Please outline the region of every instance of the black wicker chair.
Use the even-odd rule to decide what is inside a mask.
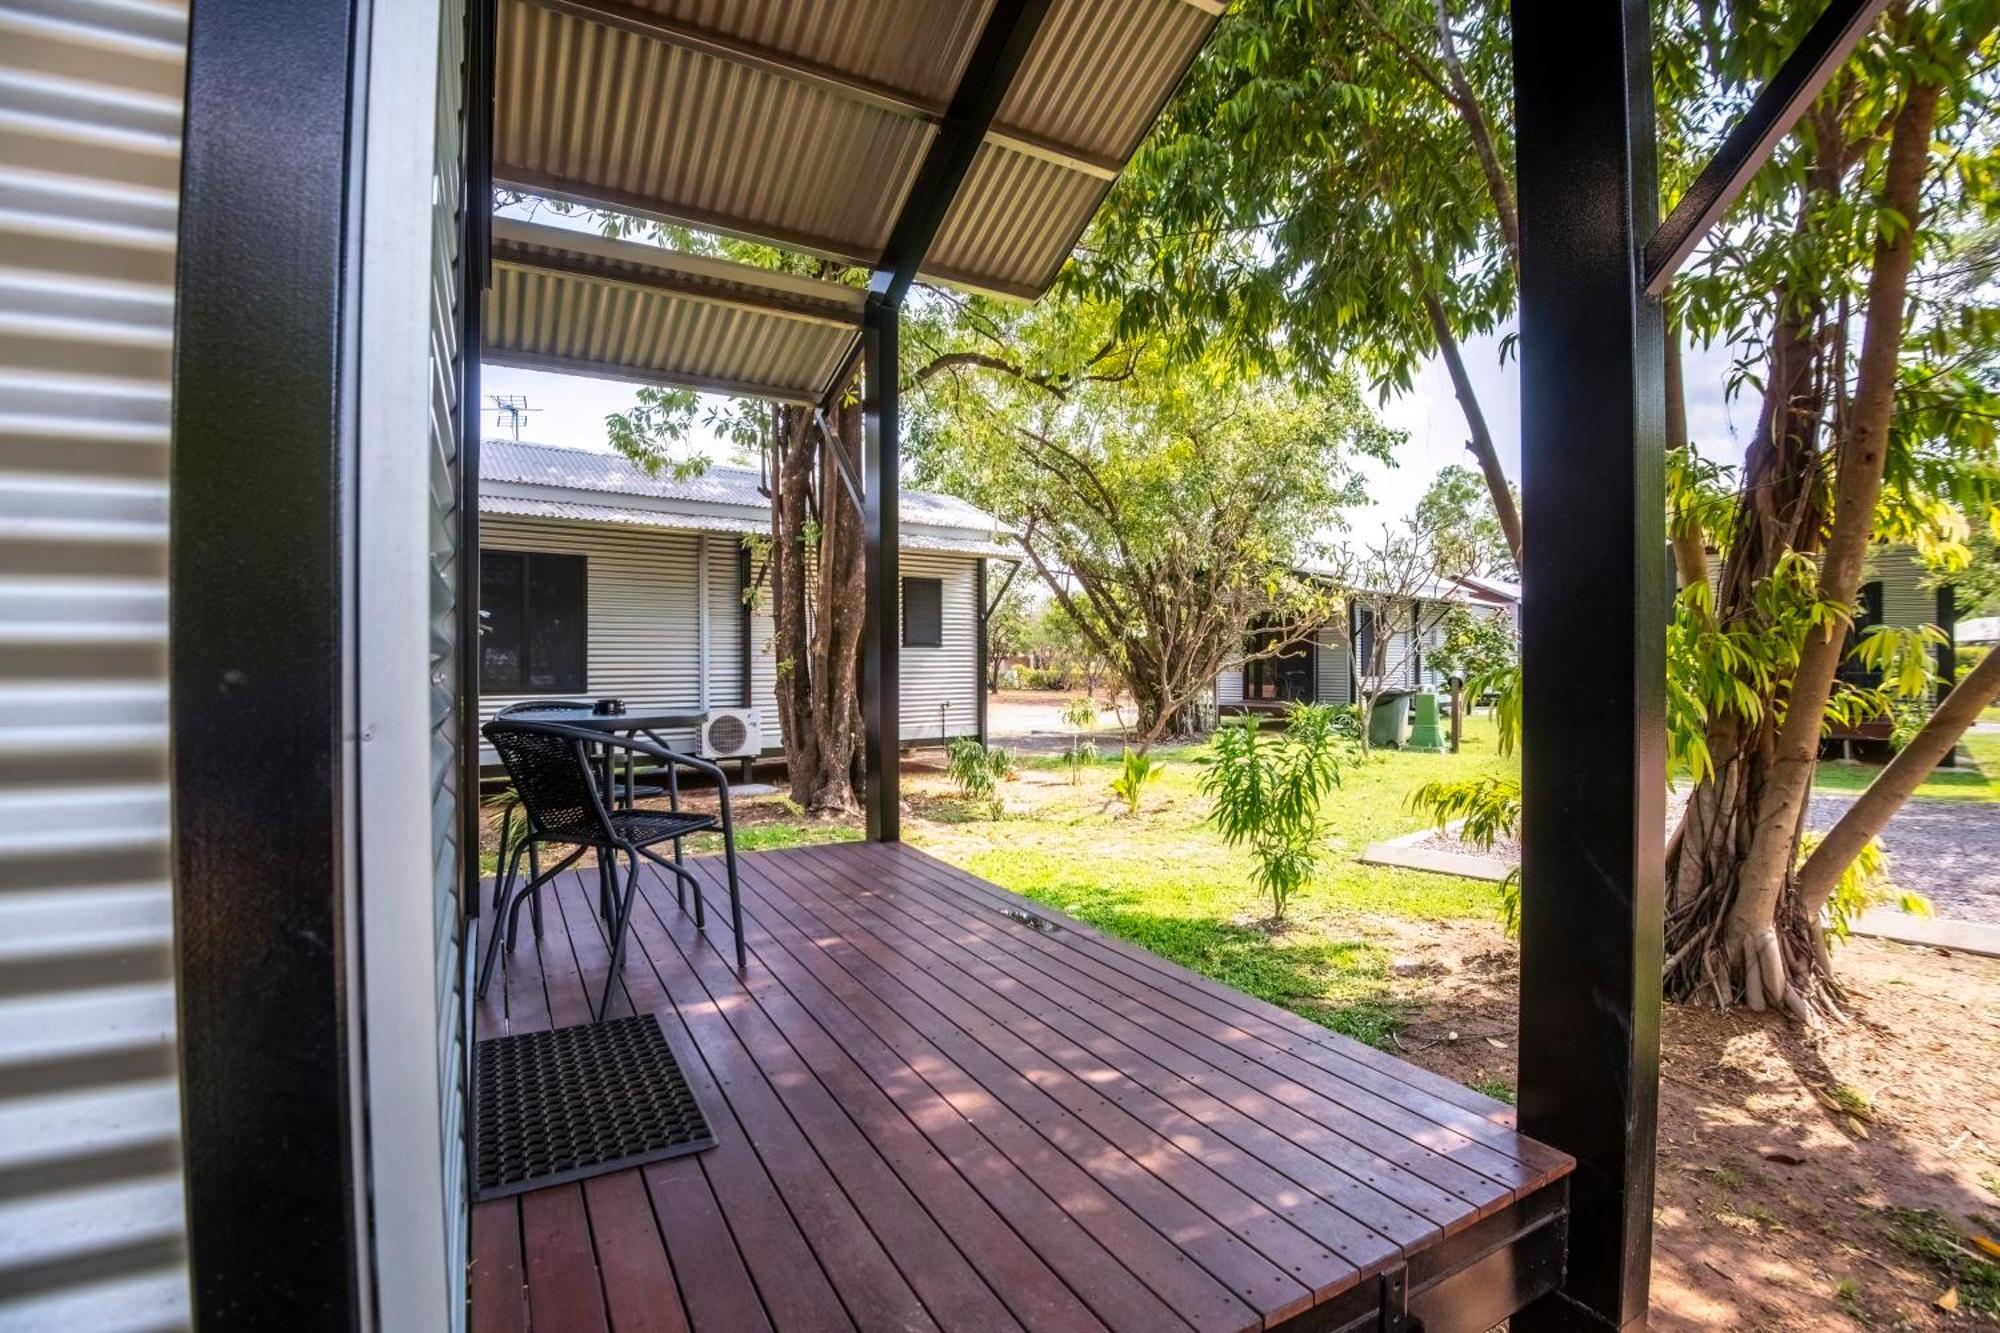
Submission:
[[[692,889],[696,929],[706,928],[701,881],[681,865],[681,840],[694,832],[721,831],[738,970],[747,966],[728,783],[719,766],[636,737],[610,737],[587,727],[515,717],[496,718],[482,730],[504,763],[525,811],[525,828],[504,881],[510,886],[521,855],[542,842],[571,848],[552,868],[534,874],[519,890],[511,890],[496,909],[476,990],[482,998],[491,980],[504,931],[510,946],[517,933],[521,906],[589,850],[596,850],[611,890],[607,920],[612,940],[610,966],[595,1017],[604,1020],[620,973],[641,858],[675,875],[680,903]],[[683,767],[710,776],[717,784],[720,818],[679,809],[677,780],[670,780],[672,809],[621,808],[606,804],[592,749],[605,746],[658,761],[671,774]],[[629,865],[621,891],[618,886],[617,852],[625,852]],[[675,845],[673,861],[650,849],[669,840]]]
[[[508,705],[497,712],[496,717],[525,718],[592,710],[592,701],[537,699]],[[654,799],[666,794],[666,789],[657,785],[636,783],[629,772],[614,776],[615,805],[628,806],[641,799]],[[513,824],[520,802],[517,796],[510,796],[503,807],[496,859],[496,867],[507,867],[513,837]],[[507,877],[496,874],[494,885],[494,910],[498,912],[508,887]],[[540,901],[537,897],[531,904],[533,930],[537,939],[543,935],[543,924]],[[531,845],[528,850],[531,876],[539,873],[538,856]],[[607,888],[601,892],[600,903],[608,892]]]

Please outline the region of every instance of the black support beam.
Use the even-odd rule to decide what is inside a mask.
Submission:
[[[866,314],[863,335],[863,405],[866,436],[863,489],[865,606],[861,674],[864,738],[866,832],[871,841],[895,842],[900,839],[900,731],[899,516],[900,417],[898,380],[900,311],[893,305],[871,305]]]
[[[352,104],[366,47],[350,0],[202,0],[190,23],[178,254],[171,462],[170,646],[175,954],[192,1323],[205,1330],[363,1327],[367,1315],[357,1238],[361,1233],[351,1032],[350,835],[342,736],[352,728],[342,667],[352,657],[344,566],[350,515],[360,191]]]
[[[1737,198],[1888,5],[1889,0],[1831,0],[1813,26],[1725,138],[1716,153],[1644,248],[1646,292],[1661,296],[1680,267]]]
[[[866,777],[866,824],[870,840],[897,841],[900,837],[900,722],[899,525],[900,461],[899,350],[901,305],[1050,9],[1052,0],[995,0],[956,93],[938,121],[938,128],[870,281],[862,344],[866,444],[862,469],[867,608],[864,621],[862,679]]]
[[[1515,0],[1513,6],[1521,256],[1522,469],[1526,532],[1523,614],[1524,724],[1519,1113],[1521,1131],[1576,1156],[1565,1285],[1515,1319],[1516,1331],[1644,1326],[1648,1295],[1659,1058],[1664,802],[1664,350],[1662,309],[1642,292],[1641,248],[1654,229],[1657,193],[1648,0],[1576,6],[1568,0]]]
[[[463,863],[462,915],[468,919],[479,916],[481,873],[478,852],[480,833],[480,774],[479,693],[480,627],[479,545],[481,537],[478,498],[481,445],[481,362],[486,294],[490,284],[491,244],[491,154],[495,57],[496,0],[469,0],[466,9],[464,164],[465,195],[462,236],[460,444],[458,562],[458,636],[461,851]]]
[[[899,306],[932,243],[986,135],[1049,10],[1051,0],[997,0],[968,61],[961,84],[938,121],[937,131],[885,246],[869,290],[889,304]]]

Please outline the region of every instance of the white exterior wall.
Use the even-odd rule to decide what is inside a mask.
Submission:
[[[0,85],[10,114],[0,132],[0,691],[0,1114],[0,1168],[14,1183],[0,1201],[0,1328],[103,1330],[181,1326],[189,1319],[175,1035],[167,770],[167,504],[170,385],[186,14],[184,4],[71,0],[61,5],[0,1]]]
[[[1216,698],[1218,707],[1239,707],[1244,701],[1244,669],[1240,659],[1233,659],[1219,672],[1216,683]]]
[[[620,696],[634,712],[649,709],[691,712],[743,706],[741,668],[743,624],[738,536],[488,514],[482,518],[482,547],[580,554],[587,558],[587,685],[583,697]],[[976,653],[976,557],[913,551],[903,555],[902,572],[912,577],[938,577],[944,582],[944,646],[902,649],[902,740],[932,740],[938,736],[939,703],[946,703],[951,736],[976,734],[979,681]],[[761,586],[750,617],[752,706],[759,710],[767,753],[783,747],[775,698],[777,671],[768,585]],[[481,696],[482,724],[504,706],[535,695]],[[669,744],[692,751],[698,738],[690,731],[664,733]],[[707,595],[699,595],[705,547]],[[705,656],[701,618],[703,601],[707,607]]]
[[[977,558],[936,552],[904,551],[900,561],[900,575],[905,578],[936,578],[942,582],[942,641],[939,647],[901,646],[899,736],[904,742],[977,735],[981,679],[977,653]]]
[[[1316,662],[1316,701],[1325,704],[1345,704],[1352,701],[1352,662],[1344,617],[1336,622],[1330,622],[1320,627],[1314,635]]]
[[[1922,586],[1927,573],[1908,547],[1895,546],[1872,550],[1862,582],[1881,581],[1884,624],[1908,629],[1937,622],[1937,594],[1935,589]]]
[[[634,712],[660,710],[694,713],[708,707],[741,706],[738,539],[726,535],[636,528],[569,521],[485,515],[481,524],[481,547],[577,554],[587,559],[587,680],[581,698],[618,697]],[[697,589],[705,547],[709,585],[707,658],[703,665],[701,599]],[[482,725],[502,707],[538,695],[482,694],[479,705]],[[692,729],[662,733],[669,745],[693,752],[698,737]],[[774,722],[773,709],[767,701],[761,705],[767,726]]]

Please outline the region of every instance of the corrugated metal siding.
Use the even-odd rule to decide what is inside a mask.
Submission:
[[[706,678],[709,708],[740,707],[742,618],[737,541],[725,536],[487,515],[482,525],[482,544],[488,548],[580,553],[588,559],[588,696],[620,696],[631,707],[699,711]],[[976,734],[979,676],[976,658],[976,558],[906,551],[900,566],[906,576],[940,578],[944,584],[944,646],[902,649],[902,740],[929,740],[939,736],[940,704],[951,736]],[[768,585],[761,585],[751,618],[752,698],[749,705],[759,708],[767,750],[782,746],[776,701],[777,669]],[[699,569],[703,542],[707,545],[708,658],[700,670]],[[530,695],[481,695],[482,724],[504,706]],[[692,749],[697,738],[692,731],[666,734],[670,744]]]
[[[1216,684],[1216,699],[1219,707],[1240,706],[1243,700],[1244,671],[1240,661],[1232,661],[1219,672]]]
[[[0,882],[0,1169],[13,1183],[0,1203],[0,1327],[100,1329],[177,1327],[188,1321],[174,1024],[166,771],[166,493],[174,256],[186,19],[184,5],[75,0],[60,5],[0,1]]]
[[[905,551],[900,560],[900,575],[905,578],[936,578],[942,582],[942,644],[937,647],[901,646],[901,691],[899,737],[906,741],[977,735],[980,674],[977,653],[977,560],[960,557]]]
[[[1315,683],[1316,701],[1325,704],[1345,704],[1352,701],[1352,661],[1343,618],[1342,622],[1325,624],[1315,632],[1316,679]]]
[[[783,730],[776,701],[777,679],[777,660],[775,648],[775,621],[773,616],[769,569],[760,561],[753,560],[752,569],[751,659],[752,703],[760,709],[766,748],[774,751],[783,745]]]
[[[461,791],[459,632],[465,553],[458,548],[463,504],[477,502],[462,469],[462,299],[467,277],[463,253],[465,64],[463,3],[441,5],[436,144],[433,171],[431,310],[430,314],[431,604],[433,926],[441,1153],[443,1167],[447,1271],[456,1293],[468,1263],[469,1187],[465,1178],[467,1073],[461,895],[466,867],[461,800],[477,798]],[[467,1301],[453,1298],[448,1305],[453,1330],[463,1328]]]
[[[741,665],[745,628],[741,590],[741,539],[709,534],[701,538],[706,550],[706,599],[708,607],[707,654],[703,677],[709,684],[708,708],[758,707],[746,688]],[[775,716],[775,707],[767,701],[760,710],[765,717]]]
[[[632,712],[653,709],[693,712],[699,708],[697,563],[701,536],[696,533],[618,529],[589,524],[487,516],[480,537],[485,548],[564,552],[584,555],[588,562],[587,697],[622,697]],[[735,702],[737,660],[711,657],[710,678],[712,698]],[[481,723],[503,706],[530,696],[481,694]],[[670,745],[693,750],[697,738],[692,730],[663,733]],[[711,557],[711,577],[735,585],[734,569]]]
[[[1926,572],[1910,548],[1903,545],[1876,549],[1869,560],[1864,580],[1880,580],[1883,591],[1883,621],[1890,626],[1908,628],[1937,623],[1937,595],[1935,589],[1923,586]]]

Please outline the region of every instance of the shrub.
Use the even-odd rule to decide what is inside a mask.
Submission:
[[[1962,645],[1954,647],[1954,659],[1953,682],[1963,679],[1993,649],[1988,645]]]
[[[1407,801],[1410,809],[1426,816],[1442,832],[1455,820],[1463,820],[1460,838],[1488,852],[1499,839],[1517,837],[1521,816],[1521,788],[1518,779],[1490,776],[1471,780],[1429,782],[1416,789]],[[1505,927],[1509,935],[1518,932],[1520,898],[1519,867],[1510,871],[1500,886]]]
[[[1327,830],[1323,807],[1326,796],[1339,785],[1345,740],[1339,735],[1333,710],[1325,705],[1301,705],[1288,710],[1286,730],[1267,739],[1255,713],[1218,728],[1210,754],[1197,761],[1205,766],[1200,786],[1215,802],[1209,818],[1230,846],[1247,844],[1256,863],[1256,884],[1271,899],[1274,919],[1282,920],[1290,897],[1311,882],[1317,870]]]
[[[1098,754],[1097,747],[1087,734],[1096,726],[1098,709],[1093,699],[1086,695],[1072,700],[1063,708],[1062,719],[1072,732],[1066,753],[1072,786],[1080,783],[1081,770],[1084,765],[1095,761]]]
[[[1124,801],[1128,814],[1136,814],[1139,810],[1144,787],[1162,772],[1163,765],[1143,751],[1128,748],[1124,753],[1121,773],[1111,784],[1112,792]]]
[[[998,783],[1015,772],[1011,756],[1002,747],[988,747],[971,737],[959,737],[947,744],[947,772],[967,800],[986,804],[992,817],[997,818],[1004,810]]]

